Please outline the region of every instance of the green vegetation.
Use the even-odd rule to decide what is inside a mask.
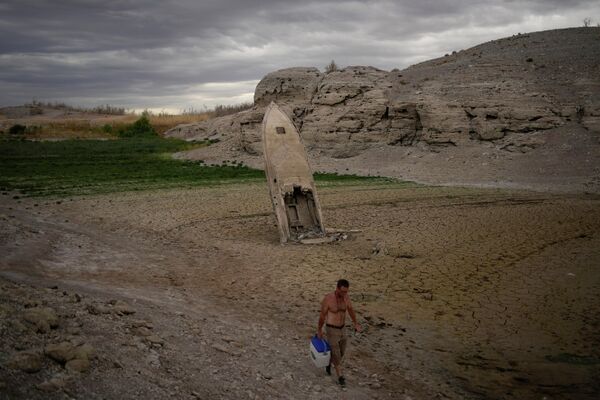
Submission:
[[[228,182],[240,182],[265,178],[263,172],[239,165],[212,167],[200,162],[176,160],[170,157],[171,153],[205,145],[205,143],[196,144],[178,140],[155,137],[142,137],[116,140],[69,140],[54,142],[7,140],[0,141],[0,189],[5,190],[19,190],[26,196],[65,196],[178,187],[187,187],[213,185]]]
[[[19,190],[25,196],[66,196],[166,188],[203,186],[265,180],[263,171],[251,169],[237,163],[209,166],[200,161],[188,161],[172,159],[171,153],[208,145],[208,143],[192,143],[179,140],[148,136],[113,140],[82,140],[46,141],[0,140],[0,190]],[[387,178],[373,178],[345,175],[318,173],[314,175],[319,187],[342,184],[347,185],[355,184],[395,182]]]
[[[148,113],[144,112],[141,117],[132,124],[130,124],[118,130],[118,136],[122,138],[143,137],[150,137],[157,136],[157,132],[153,127],[150,122]]]
[[[16,125],[11,126],[9,130],[9,134],[12,135],[21,135],[25,133],[27,127],[23,125],[19,124],[14,124]]]
[[[17,190],[25,196],[66,196],[179,187],[189,187],[253,181],[265,179],[263,171],[251,169],[235,161],[217,166],[207,166],[201,161],[188,161],[172,159],[171,154],[210,144],[210,142],[193,143],[174,139],[166,139],[159,137],[150,122],[147,114],[143,114],[137,121],[119,128],[116,133],[121,139],[97,140],[31,141],[9,136],[0,141],[0,191]],[[387,178],[373,178],[345,175],[318,173],[314,176],[320,186],[363,184],[367,182],[386,183],[394,181]],[[114,127],[107,124],[99,129],[113,135]]]

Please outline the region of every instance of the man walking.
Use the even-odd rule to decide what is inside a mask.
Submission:
[[[334,367],[338,378],[339,385],[345,386],[345,380],[342,370],[342,363],[346,348],[347,340],[344,329],[346,311],[350,315],[356,331],[361,332],[361,327],[357,320],[348,294],[349,286],[349,282],[345,279],[340,279],[334,292],[325,295],[322,301],[317,333],[319,338],[323,338],[323,325],[326,325],[326,338],[330,345],[331,349],[331,361],[330,365],[326,367],[326,372],[331,375],[331,363]]]

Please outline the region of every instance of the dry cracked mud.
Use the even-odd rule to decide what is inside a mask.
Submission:
[[[64,199],[16,199],[4,194],[0,203],[0,397],[10,399],[84,398],[89,399],[145,398],[304,399],[447,399],[596,399],[600,392],[600,271],[600,196],[592,194],[557,194],[521,191],[374,183],[320,187],[325,226],[348,232],[348,239],[324,245],[280,245],[265,184],[256,184],[104,195]],[[341,276],[350,280],[352,300],[366,331],[351,338],[347,369],[348,388],[344,392],[324,372],[313,367],[308,356],[308,339],[316,329],[320,299]],[[50,324],[53,312],[58,322]]]

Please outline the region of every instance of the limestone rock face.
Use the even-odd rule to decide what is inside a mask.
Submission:
[[[310,102],[317,90],[317,85],[321,81],[322,75],[317,68],[307,68],[297,67],[282,70],[271,73],[267,75],[260,81],[255,90],[254,101],[255,105],[261,107],[265,107],[269,105],[271,101],[275,101],[283,103],[303,103]]]
[[[309,152],[339,158],[353,157],[374,146],[409,146],[417,144],[434,149],[441,146],[494,145],[500,150],[527,152],[545,143],[542,132],[573,122],[580,123],[586,130],[598,131],[600,123],[600,46],[595,28],[579,28],[518,35],[490,42],[400,70],[385,71],[372,67],[352,66],[324,74],[315,68],[290,68],[269,73],[257,85],[252,109],[237,114],[195,124],[182,125],[171,130],[165,135],[187,139],[216,139],[229,150],[249,155],[261,155],[260,125],[266,106],[273,100],[292,118]],[[587,46],[585,51],[577,50],[580,46]]]

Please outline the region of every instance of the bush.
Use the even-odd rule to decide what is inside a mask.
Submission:
[[[334,60],[330,60],[332,61],[325,67],[325,73],[327,73],[327,74],[338,70],[338,67]]]
[[[26,126],[19,124],[15,124],[9,128],[9,134],[14,135],[20,135],[24,134],[27,128]]]
[[[157,133],[150,123],[149,118],[149,114],[145,111],[139,119],[132,124],[126,126],[118,131],[118,137],[146,137],[157,136]]]

